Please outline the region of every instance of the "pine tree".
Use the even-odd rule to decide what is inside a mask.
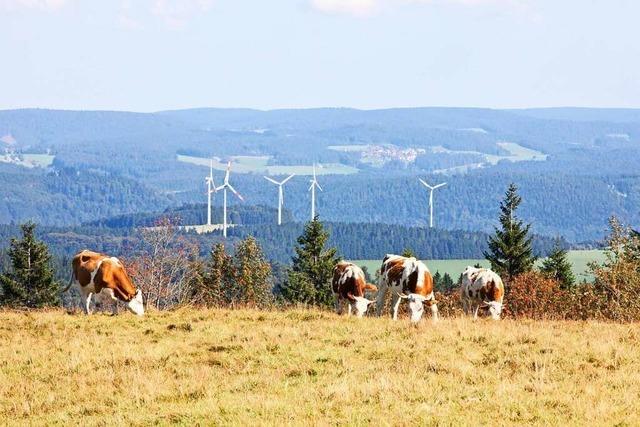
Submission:
[[[401,252],[401,256],[409,258],[414,257],[412,258],[417,258],[415,252],[410,248],[404,248],[402,254]]]
[[[206,265],[201,286],[197,293],[198,300],[206,305],[215,306],[222,306],[228,304],[235,296],[235,288],[232,288],[233,269],[232,260],[225,250],[224,244],[218,243],[213,248],[211,252],[211,256]]]
[[[434,288],[440,290],[444,290],[442,287],[442,276],[439,271],[435,271],[437,272],[433,275],[433,280]]]
[[[336,248],[325,248],[329,236],[317,216],[313,220],[306,224],[303,234],[297,240],[297,244],[295,248],[296,255],[292,258],[293,265],[289,272],[287,282],[283,285],[282,296],[289,301],[324,306],[332,306],[333,298],[330,283],[333,273],[333,269],[338,261]]]
[[[512,183],[509,187],[503,200],[500,205],[501,213],[499,219],[501,227],[495,229],[495,234],[488,239],[489,251],[484,253],[485,258],[491,263],[492,269],[509,281],[518,275],[531,270],[536,259],[533,255],[532,248],[532,238],[529,234],[531,224],[526,225],[516,215],[516,211],[521,202],[521,198],[517,193],[517,187]]]
[[[272,302],[272,295],[273,281],[271,267],[265,258],[261,248],[254,237],[247,237],[237,245],[234,256],[234,260],[235,280],[241,291],[241,301],[246,304],[263,307]]]
[[[454,287],[454,283],[449,273],[445,273],[442,279],[442,287],[446,292]]]
[[[59,305],[60,301],[59,290],[59,283],[55,280],[53,270],[50,264],[51,258],[47,245],[43,242],[36,239],[35,234],[36,224],[29,222],[21,226],[23,236],[21,240],[13,238],[10,244],[9,255],[12,265],[11,270],[5,274],[0,274],[0,285],[2,292],[0,303],[6,306],[36,308]]]
[[[540,270],[547,277],[557,280],[560,284],[561,288],[567,289],[573,287],[575,283],[575,278],[571,269],[571,265],[568,259],[568,252],[560,246],[559,239],[548,255],[548,256],[542,263]]]

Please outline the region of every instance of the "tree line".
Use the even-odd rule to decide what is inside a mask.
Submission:
[[[340,258],[336,247],[330,245],[330,230],[317,217],[305,225],[294,246],[294,254],[289,265],[273,268],[255,237],[242,237],[233,249],[220,242],[214,244],[206,257],[201,256],[198,244],[179,231],[169,219],[162,219],[154,228],[145,228],[125,263],[134,281],[143,292],[147,306],[163,310],[186,304],[222,307],[247,306],[260,308],[275,305],[300,304],[329,308],[333,301],[330,283],[333,268]],[[499,225],[490,237],[485,255],[493,270],[503,277],[506,287],[506,315],[520,317],[601,318],[626,321],[640,319],[640,305],[636,302],[640,288],[640,233],[623,226],[613,217],[610,222],[611,231],[607,241],[607,262],[592,267],[596,282],[577,284],[572,274],[566,251],[559,241],[537,271],[534,267],[537,257],[534,253],[530,226],[519,217],[518,209],[522,199],[516,186],[511,184],[500,204]],[[3,263],[0,278],[0,306],[35,308],[60,305],[60,283],[54,273],[48,246],[36,237],[34,223],[21,225],[22,239],[13,238],[7,252],[9,262]],[[454,313],[459,309],[457,283],[453,278],[436,273],[434,279],[444,313]],[[413,249],[408,247],[401,252],[406,256],[415,256]],[[368,280],[376,280],[367,271]]]

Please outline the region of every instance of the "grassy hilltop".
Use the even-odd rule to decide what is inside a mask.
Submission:
[[[591,322],[473,321],[466,319],[444,319],[434,326],[429,320],[414,328],[405,320],[340,318],[328,312],[298,310],[277,312],[184,309],[172,312],[153,312],[140,319],[128,314],[115,317],[102,314],[87,317],[58,311],[38,312],[0,312],[0,419],[9,424],[130,424],[139,425],[176,423],[190,425],[196,422],[251,425],[366,424],[398,425],[451,424],[612,424],[633,425],[640,424],[640,326]]]

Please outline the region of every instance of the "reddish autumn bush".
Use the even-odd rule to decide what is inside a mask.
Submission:
[[[464,314],[462,309],[462,305],[460,299],[460,288],[454,288],[444,292],[436,292],[436,299],[440,316],[444,317],[448,317],[461,316]]]
[[[564,319],[571,310],[573,299],[571,293],[560,288],[560,283],[537,272],[532,271],[515,277],[510,283],[506,284],[507,289],[504,301],[503,317],[541,319]]]

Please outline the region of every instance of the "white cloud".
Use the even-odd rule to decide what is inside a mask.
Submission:
[[[29,10],[54,11],[61,9],[70,2],[67,0],[0,0],[0,9],[7,11],[17,11],[26,9]]]
[[[379,0],[311,0],[311,4],[312,8],[323,13],[334,14],[347,14],[357,16],[367,16],[374,12],[378,6]]]
[[[487,6],[502,6],[510,8],[517,8],[525,5],[529,0],[310,0],[311,7],[320,12],[331,14],[346,14],[361,17],[371,15],[380,10],[410,4],[441,5],[454,5],[474,7]]]
[[[176,29],[182,28],[192,19],[199,14],[206,12],[213,6],[213,0],[154,0],[151,10],[152,14],[161,19],[164,24],[171,28]]]

